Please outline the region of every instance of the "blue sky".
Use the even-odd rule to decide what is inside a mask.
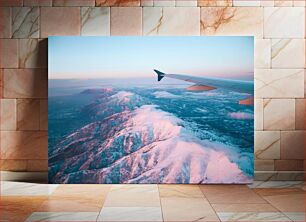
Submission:
[[[53,79],[108,78],[152,77],[154,68],[167,73],[172,73],[185,74],[197,76],[214,76],[226,78],[243,78],[248,74],[253,73],[254,48],[253,41],[253,37],[184,37],[74,37],[54,36],[48,39],[48,47],[49,78]]]

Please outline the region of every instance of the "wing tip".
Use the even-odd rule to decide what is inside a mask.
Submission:
[[[162,72],[158,70],[154,69],[155,73],[156,72],[158,76],[158,81],[160,81],[165,77],[165,73]]]

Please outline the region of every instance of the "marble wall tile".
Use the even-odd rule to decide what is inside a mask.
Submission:
[[[200,9],[196,7],[163,7],[165,8],[159,7],[143,7],[143,35],[200,35]],[[194,16],[189,16],[192,14]]]
[[[52,0],[23,0],[24,7],[25,6],[52,6]]]
[[[3,69],[0,69],[0,99],[3,98]]]
[[[13,7],[12,10],[12,37],[15,38],[39,38],[39,28],[40,12],[38,7]]]
[[[26,171],[27,169],[27,160],[15,160],[5,159],[1,159],[0,162],[0,169],[3,171],[16,171],[14,172],[21,171]]]
[[[259,7],[201,7],[201,35],[240,35],[253,35],[258,38],[261,38],[263,35],[263,9]]]
[[[140,6],[140,0],[96,0],[96,6],[118,6],[116,7],[120,6],[124,7],[129,6]]]
[[[0,129],[3,130],[16,130],[16,100],[14,99],[1,99],[0,102],[0,118],[1,116],[0,125]]]
[[[295,102],[295,129],[300,130],[306,129],[305,128],[305,123],[306,125],[305,118],[305,99],[296,99]]]
[[[42,7],[41,10],[41,37],[43,38],[47,38],[48,36],[61,35],[80,35],[80,8],[76,7]]]
[[[45,160],[27,160],[27,171],[33,172],[37,172],[48,171],[48,161],[47,159]]]
[[[211,6],[210,7],[216,6],[223,7],[232,6],[233,4],[233,0],[198,0],[198,6],[205,7]]]
[[[304,38],[305,26],[305,9],[298,7],[265,7],[264,10],[264,37],[267,38]]]
[[[287,130],[294,129],[295,127],[295,100],[293,99],[264,99],[264,130]]]
[[[26,220],[27,222],[32,221],[39,221],[46,220],[50,222],[53,221],[80,221],[89,222],[96,221],[97,218],[99,214],[99,212],[33,212]]]
[[[204,198],[204,196],[199,187],[200,186],[195,185],[191,185],[185,184],[184,186],[173,184],[159,184],[158,186],[159,190],[159,194],[161,198]]]
[[[269,159],[267,160],[276,159],[280,159],[280,132],[278,131],[255,131],[254,136],[254,153],[255,159],[265,159],[263,160]]]
[[[0,68],[18,68],[18,40],[12,39],[0,39]]]
[[[216,212],[257,212],[277,212],[277,209],[272,206],[272,205],[264,203],[260,204],[212,204],[212,205]]]
[[[288,222],[290,221],[290,219],[280,212],[251,212],[253,213],[246,212],[221,212],[217,214],[219,215],[218,216],[221,220],[222,221],[275,221],[279,222],[283,221]]]
[[[283,181],[281,182],[288,181],[303,181],[304,179],[304,172],[298,171],[256,171],[255,170],[254,175],[255,180],[260,181]]]
[[[108,7],[82,7],[81,10],[81,35],[86,36],[101,36],[110,35],[110,8]]]
[[[274,0],[274,6],[277,7],[288,7],[293,6],[293,0]]]
[[[263,99],[255,99],[254,102],[254,129],[257,130],[263,130]]]
[[[48,100],[46,99],[41,99],[40,102],[40,107],[39,112],[40,110],[39,121],[39,126],[40,130],[48,130]]]
[[[154,0],[141,0],[140,4],[141,2],[141,6],[147,7],[148,6],[153,6],[153,4]]]
[[[274,0],[261,0],[261,6],[268,7],[273,7],[274,5]]]
[[[17,130],[39,130],[39,121],[40,105],[40,101],[37,99],[18,99],[17,102]]]
[[[10,38],[11,36],[11,8],[9,7],[0,7],[0,38]]]
[[[53,0],[53,6],[95,6],[95,0]]]
[[[45,69],[5,69],[4,72],[4,97],[7,98],[47,98],[48,93],[48,89],[47,85],[48,81],[47,70]]]
[[[19,42],[19,68],[47,68],[47,39],[40,40],[38,39],[20,39]]]
[[[176,0],[176,6],[189,7],[196,7],[197,5],[197,0]]]
[[[275,170],[280,171],[303,171],[304,169],[304,161],[302,160],[275,160]]]
[[[305,66],[304,62],[305,58],[305,43],[304,39],[272,39],[272,68],[304,68]]]
[[[111,10],[111,35],[127,35],[125,36],[134,35],[141,35],[142,33],[142,8],[140,7],[112,7]]]
[[[305,131],[281,131],[281,159],[293,160],[294,159],[304,159],[305,138]]]
[[[248,7],[255,6],[259,7],[261,5],[261,1],[259,0],[233,0],[233,5],[234,7],[238,6],[236,7],[242,6],[246,6]]]
[[[23,0],[0,0],[0,7],[15,6],[22,6],[23,4]]]
[[[274,160],[259,160],[255,159],[254,162],[254,170],[257,171],[267,170],[268,172],[268,170],[273,171],[274,169]]]
[[[48,147],[48,138],[47,132],[23,131],[1,131],[1,156],[5,159],[47,159],[48,151],[47,147]]]
[[[271,40],[269,39],[255,39],[254,50],[254,67],[257,68],[271,68]]]
[[[169,7],[173,6],[171,7],[175,6],[175,1],[177,0],[153,0],[153,3],[154,7]]]
[[[305,7],[306,6],[306,2],[303,0],[293,0],[293,6],[298,7]]]
[[[256,98],[303,98],[304,94],[304,69],[256,69],[255,82],[255,86]]]

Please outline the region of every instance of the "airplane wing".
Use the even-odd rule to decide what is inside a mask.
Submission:
[[[167,74],[160,71],[154,69],[158,76],[158,81],[161,81],[164,77],[177,79],[193,83],[195,83],[195,85],[193,85],[187,88],[187,90],[194,91],[203,91],[212,90],[218,88],[220,88],[233,91],[250,94],[250,98],[245,99],[247,100],[242,100],[238,103],[246,105],[251,105],[248,103],[253,103],[254,91],[254,85],[253,81],[236,80],[219,78],[203,77],[196,77],[187,75],[175,74]]]

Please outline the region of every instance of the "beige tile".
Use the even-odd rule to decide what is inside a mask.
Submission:
[[[197,5],[197,0],[176,0],[176,6],[187,7],[196,7]]]
[[[298,7],[305,7],[306,6],[306,2],[303,0],[293,0],[293,6]]]
[[[202,198],[183,198],[171,197],[169,198],[161,198],[161,202],[163,214],[164,221],[219,221],[219,220],[214,211],[206,199]]]
[[[81,35],[86,36],[99,36],[110,35],[110,8],[108,7],[82,7],[81,10]]]
[[[305,139],[305,131],[282,131],[281,134],[281,159],[304,159]]]
[[[270,7],[274,6],[274,0],[261,0],[261,6],[267,7],[272,6]]]
[[[263,203],[259,204],[212,204],[212,206],[216,212],[277,212],[278,210],[271,205],[267,203]]]
[[[256,98],[303,98],[304,94],[304,69],[256,69],[255,74],[255,86]]]
[[[12,17],[11,12],[11,8],[9,7],[1,7],[0,10],[0,38],[11,38],[11,21]]]
[[[222,222],[223,221],[236,221],[234,222],[241,221],[266,221],[264,222],[272,221],[279,222],[284,221],[288,222],[291,220],[283,214],[279,212],[237,212],[239,213],[231,212],[220,212],[222,213],[218,213],[218,215]]]
[[[175,6],[175,1],[177,0],[153,0],[153,3],[154,7],[170,7]]]
[[[272,67],[275,68],[304,68],[305,50],[305,43],[304,39],[272,39]]]
[[[200,35],[200,9],[196,7],[163,7],[165,8],[159,7],[143,7],[143,35]],[[190,16],[191,13],[194,16]]]
[[[52,0],[23,0],[24,2],[24,6],[52,6]]]
[[[255,39],[254,52],[254,59],[255,59],[254,63],[254,67],[257,68],[270,68],[271,66],[271,40],[269,39]]]
[[[20,172],[28,170],[27,169],[27,161],[25,160],[12,160],[6,159],[8,160],[3,159],[1,160],[0,161],[0,169],[3,171],[13,171],[15,172],[22,171]]]
[[[259,7],[261,5],[261,1],[259,0],[233,0],[233,6],[237,7],[241,6],[248,7],[254,6]]]
[[[153,6],[153,1],[155,0],[141,0],[140,4],[142,4],[140,5],[146,7],[149,6]]]
[[[211,6],[211,7],[214,6],[222,6],[226,7],[227,6],[231,6],[233,5],[233,1],[231,0],[198,0],[198,6],[206,7]]]
[[[0,102],[1,114],[0,118],[1,118],[0,124],[1,128],[0,129],[3,130],[16,130],[16,100],[14,99],[1,99]]]
[[[265,7],[264,10],[264,37],[267,38],[304,38],[305,26],[305,9],[298,7]]]
[[[295,100],[293,99],[264,99],[264,130],[285,130],[294,129],[295,127]]]
[[[0,3],[0,7],[15,6],[22,6],[23,2],[23,0],[1,0]]]
[[[91,222],[96,221],[97,218],[99,214],[99,212],[34,212],[27,218],[26,222],[35,221],[74,221]]]
[[[39,121],[40,105],[40,101],[37,99],[18,99],[17,102],[17,130],[39,130]]]
[[[224,203],[222,204],[247,203],[266,203],[262,198],[251,189],[249,188],[245,185],[204,185],[199,187],[201,188],[201,189],[208,201],[213,204],[219,204]]]
[[[158,185],[159,189],[159,193],[161,198],[179,197],[184,198],[204,198],[204,196],[199,187],[197,186],[199,185],[179,185],[171,184],[167,185],[165,184],[163,185]]]
[[[39,114],[40,119],[39,120],[40,130],[48,130],[48,100],[44,99],[42,100],[40,100],[40,116]]]
[[[263,130],[263,99],[255,99],[254,102],[254,129],[257,130]]]
[[[19,68],[47,68],[47,41],[46,39],[42,40],[34,39],[20,39],[19,42]]]
[[[125,1],[119,0],[96,0],[96,6],[120,6],[124,7],[131,6],[140,6],[140,0],[123,0]]]
[[[4,71],[4,97],[7,98],[46,98],[48,89],[47,88],[47,82],[48,84],[47,75],[47,69],[8,69]]]
[[[293,6],[293,0],[274,0],[274,6],[277,7],[288,7]]]
[[[142,33],[142,8],[140,7],[112,7],[111,10],[111,35],[141,35]]]
[[[47,132],[23,131],[1,131],[1,154],[2,158],[9,159],[47,159],[47,155],[48,143]]]
[[[107,207],[156,207],[160,206],[160,203],[158,189],[157,185],[113,185],[111,189],[106,198],[104,206]]]
[[[53,0],[53,6],[95,6],[95,0]]]
[[[275,160],[275,170],[278,171],[303,171],[304,169],[304,164],[303,160]]]
[[[48,36],[61,35],[80,35],[80,8],[76,7],[42,7],[41,10],[41,37],[43,38],[47,38]]]
[[[280,159],[280,132],[278,131],[255,131],[254,138],[254,155],[256,159]]]
[[[130,222],[133,221],[151,221],[149,222],[158,221],[163,221],[162,216],[161,208],[159,207],[103,207],[101,211],[97,220],[98,221],[126,221]]]
[[[296,99],[295,102],[295,129],[300,130],[306,129],[305,128],[305,99]]]
[[[257,171],[273,171],[274,169],[274,160],[261,160],[255,159],[254,162],[254,170]]]
[[[259,7],[201,7],[201,35],[253,35],[258,38],[261,38],[263,35],[263,9]]]
[[[39,38],[39,30],[40,12],[38,7],[13,7],[12,10],[12,37],[15,38]]]
[[[18,40],[12,39],[0,39],[0,68],[18,68]]]
[[[47,172],[48,170],[48,160],[27,160],[27,171],[34,172]]]
[[[0,69],[0,99],[4,98],[3,97],[3,69]]]

